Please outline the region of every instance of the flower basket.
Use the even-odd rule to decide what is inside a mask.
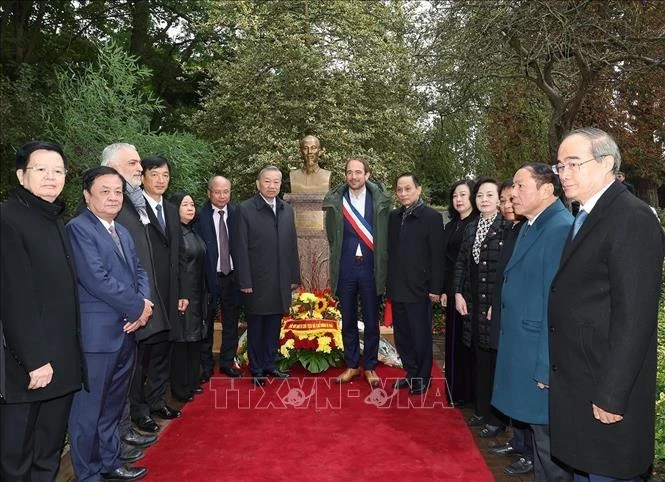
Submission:
[[[300,290],[294,297],[289,314],[283,319],[280,335],[280,358],[277,363],[279,369],[287,369],[298,361],[309,373],[320,373],[331,367],[340,366],[343,360],[343,349],[341,331],[341,315],[337,307],[337,301],[333,298],[328,290],[313,293]]]

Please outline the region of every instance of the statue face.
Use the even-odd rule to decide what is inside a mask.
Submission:
[[[300,147],[300,151],[303,161],[305,168],[310,168],[316,166],[318,162],[320,151],[320,144],[317,138],[312,136],[307,136],[302,140]]]

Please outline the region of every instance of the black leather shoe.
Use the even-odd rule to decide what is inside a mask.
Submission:
[[[204,390],[203,389],[201,386],[199,386],[194,389],[194,395],[197,395],[203,393]]]
[[[265,378],[262,376],[254,376],[252,379],[252,383],[256,386],[264,386],[266,382],[265,383]]]
[[[486,424],[479,432],[479,438],[490,438],[495,437],[501,432],[505,431],[505,426],[498,426]]]
[[[520,459],[510,464],[504,468],[504,472],[509,475],[514,476],[527,474],[534,471],[533,461],[525,459],[526,458],[522,457]]]
[[[283,372],[277,369],[272,369],[274,370],[269,370],[264,372],[265,375],[270,377],[279,378],[285,379],[290,377],[290,373],[286,372]]]
[[[132,446],[125,443],[121,443],[121,448],[119,458],[121,462],[128,463],[134,462],[144,457],[144,452],[138,448]]]
[[[238,370],[232,367],[230,367],[220,366],[219,370],[220,374],[224,374],[232,378],[238,378],[242,376],[242,373]]]
[[[160,409],[151,411],[151,413],[159,418],[164,419],[171,419],[180,418],[181,414],[180,410],[175,409],[168,406],[169,405],[163,405]]]
[[[470,417],[467,421],[468,425],[472,427],[479,426],[481,426],[485,424],[484,417],[474,414],[474,415]]]
[[[158,432],[160,429],[159,425],[149,416],[145,416],[138,419],[134,420],[134,423],[138,429],[145,432],[154,433]]]
[[[140,479],[144,477],[148,472],[146,468],[142,467],[121,466],[111,472],[103,473],[101,475],[102,479],[108,481],[131,481]]]
[[[199,379],[201,384],[206,383],[210,380],[211,376],[211,372],[205,371],[203,372],[202,372]]]
[[[488,451],[490,454],[500,456],[506,456],[516,454],[519,452],[509,443],[504,444],[500,445],[490,448]]]
[[[121,436],[121,441],[125,443],[136,447],[143,448],[149,446],[153,444],[157,441],[157,435],[144,435],[137,432],[131,427],[128,432],[122,438]]]
[[[424,384],[413,384],[411,390],[410,388],[409,393],[412,395],[419,395],[423,394],[427,392],[430,386],[429,382]]]
[[[398,390],[406,388],[410,388],[410,384],[408,379],[406,378],[402,378],[397,380],[394,384],[394,388]]]

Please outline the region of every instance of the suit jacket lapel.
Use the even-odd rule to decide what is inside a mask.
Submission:
[[[163,239],[168,240],[165,232],[163,232],[154,212],[154,211],[146,199],[146,209],[151,226]],[[162,201],[162,212],[166,223],[167,223],[166,218],[166,213],[164,207],[164,201]],[[169,229],[169,225],[167,224],[166,227],[167,231]]]
[[[107,245],[111,247],[122,263],[126,265],[127,263],[123,255],[119,250],[117,246],[113,240],[109,231],[95,215],[88,209],[86,209],[86,213],[89,217],[99,235],[104,241]],[[123,242],[122,238],[116,228],[116,232],[121,240],[121,244],[125,253],[128,253],[129,248]]]
[[[564,206],[557,200],[542,212],[530,227],[526,221],[522,224],[515,246],[514,251],[506,267],[505,271],[507,271],[520,261],[542,234],[542,226],[558,211]]]
[[[614,201],[619,194],[626,189],[616,180],[599,199],[580,228],[574,239],[569,236],[563,251],[560,267],[563,267],[574,251],[574,248],[585,240],[593,230],[594,226],[603,218],[607,209]],[[572,225],[571,227],[571,236],[572,234]]]

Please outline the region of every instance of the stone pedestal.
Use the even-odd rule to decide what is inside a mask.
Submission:
[[[316,290],[322,290],[329,286],[329,274],[328,265],[329,249],[324,227],[324,214],[322,210],[322,203],[325,193],[293,193],[284,195],[284,200],[294,208],[296,228],[298,236],[298,245],[302,282],[303,286],[307,291]]]

